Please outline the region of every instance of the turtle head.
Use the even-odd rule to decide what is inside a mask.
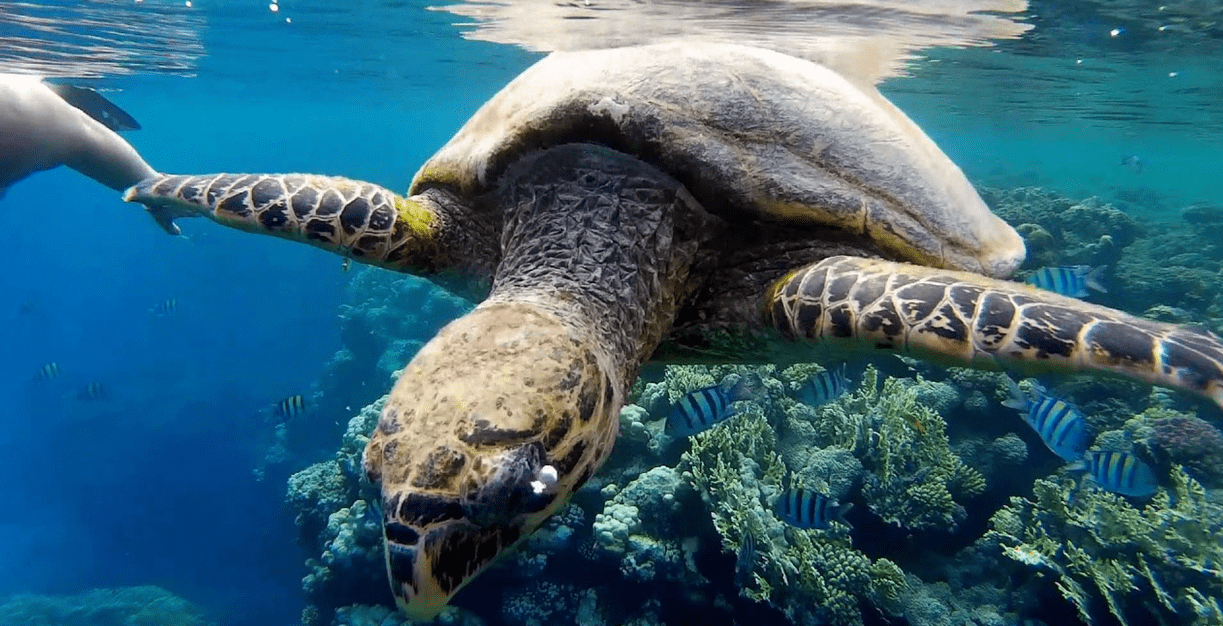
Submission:
[[[489,471],[480,479],[468,474],[463,491],[456,497],[440,497],[410,486],[390,491],[383,489],[384,530],[387,570],[398,605],[413,619],[431,619],[440,612],[458,590],[493,563],[500,554],[534,532],[555,510],[566,502],[571,490],[562,491],[555,466],[544,462],[541,445],[536,442],[515,447],[494,455],[482,455],[474,460],[474,465],[486,467]]]
[[[573,494],[605,461],[617,434],[622,393],[612,381],[596,344],[584,340],[553,314],[528,305],[487,303],[446,327],[418,353],[397,381],[365,452],[365,469],[370,479],[381,484],[388,575],[399,606],[413,619],[430,619],[443,609],[453,595],[507,550],[529,536]]]

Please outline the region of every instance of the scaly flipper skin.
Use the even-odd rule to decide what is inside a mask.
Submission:
[[[495,265],[495,216],[479,215],[444,192],[432,189],[406,199],[375,184],[343,178],[298,174],[213,174],[188,176],[158,175],[144,180],[126,191],[123,199],[173,213],[175,217],[203,216],[229,227],[301,241],[370,264],[435,279],[467,295],[480,296]]]
[[[638,370],[669,330],[681,302],[691,294],[689,275],[699,244],[709,231],[705,213],[676,181],[641,161],[596,145],[565,145],[526,158],[512,167],[497,195],[506,216],[491,296],[469,314],[448,325],[411,360],[393,389],[363,457],[368,478],[381,484],[388,573],[399,605],[413,619],[432,619],[459,589],[491,564],[501,553],[527,537],[603,464],[612,449],[619,428],[619,412]],[[555,489],[534,495],[528,485],[546,465],[556,469]]]
[[[771,285],[766,296],[766,317],[787,339],[823,342],[852,341],[887,350],[910,352],[925,358],[984,368],[1014,367],[1031,371],[1051,370],[1110,373],[1195,392],[1223,406],[1223,342],[1213,334],[1148,320],[1021,284],[971,274],[879,260],[843,256],[830,258],[791,273]]]

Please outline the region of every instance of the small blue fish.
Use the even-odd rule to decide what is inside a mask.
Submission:
[[[758,396],[763,389],[763,382],[758,374],[750,372],[743,375],[737,383],[728,389],[721,385],[714,385],[689,392],[679,400],[667,419],[664,430],[666,434],[673,436],[689,436],[702,432],[737,414],[730,404],[738,401],[752,399]]]
[[[94,381],[88,384],[77,393],[77,398],[81,400],[92,401],[104,400],[107,396],[106,391],[102,383]]]
[[[790,488],[783,492],[775,504],[775,512],[782,521],[801,529],[827,529],[834,520],[845,523],[844,516],[852,507],[852,503],[838,504],[823,494],[806,489]]]
[[[1120,164],[1128,167],[1133,172],[1138,175],[1143,171],[1144,164],[1138,155],[1130,154],[1125,156],[1121,159]]]
[[[1043,267],[1036,270],[1025,279],[1026,283],[1045,290],[1071,297],[1085,297],[1089,295],[1089,289],[1104,293],[1108,293],[1100,282],[1101,274],[1106,268],[1102,266],[1095,268],[1085,265],[1059,267]]]
[[[1085,454],[1082,459],[1070,465],[1068,469],[1072,471],[1086,471],[1097,484],[1105,490],[1127,496],[1146,497],[1153,495],[1158,490],[1158,482],[1152,468],[1132,454],[1118,451],[1090,451]]]
[[[61,369],[57,362],[50,362],[40,367],[34,377],[39,380],[50,380],[58,377],[61,373]]]
[[[302,395],[299,394],[286,398],[277,403],[275,410],[276,415],[282,419],[282,421],[287,421],[305,412],[306,410],[306,404]]]
[[[740,547],[736,558],[735,577],[735,582],[738,587],[746,587],[752,580],[752,574],[757,564],[758,558],[755,546],[755,541],[753,535],[749,532],[745,532],[740,542]]]
[[[849,385],[849,381],[845,374],[845,365],[841,364],[837,370],[826,370],[808,380],[798,392],[797,397],[800,401],[813,407],[817,407],[836,400],[847,392]]]
[[[174,313],[177,309],[177,302],[175,298],[169,298],[164,301],[156,305],[150,309],[150,312],[160,317],[168,316]]]
[[[1071,462],[1080,460],[1087,446],[1087,422],[1081,412],[1067,402],[1047,394],[1043,389],[1037,388],[1038,395],[1036,400],[1029,399],[1014,382],[1009,380],[1011,389],[1011,398],[1003,403],[1004,406],[1024,412],[1023,418],[1037,433],[1048,448],[1064,460]]]

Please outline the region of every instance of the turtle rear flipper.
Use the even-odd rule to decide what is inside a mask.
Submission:
[[[1223,342],[1215,334],[1189,331],[1175,325],[1146,320],[1122,312],[1012,282],[973,274],[872,259],[836,256],[788,274],[768,288],[765,305],[772,322],[785,337],[835,343],[849,342],[881,349],[909,352],[928,359],[987,369],[1010,367],[1031,371],[1094,372],[1112,374],[1194,392],[1223,406]]]

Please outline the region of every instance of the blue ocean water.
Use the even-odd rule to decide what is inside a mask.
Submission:
[[[342,334],[341,314],[394,277],[380,270],[341,270],[339,257],[300,244],[234,231],[203,220],[182,220],[185,239],[167,238],[140,208],[74,171],[59,167],[15,184],[0,201],[6,267],[0,274],[0,397],[6,400],[0,427],[0,598],[12,594],[72,595],[92,589],[156,585],[199,606],[212,622],[229,625],[299,624],[310,599],[302,589],[306,558],[285,492],[288,476],[335,453],[350,418],[391,386],[386,364],[327,383],[336,352],[356,349]],[[415,170],[486,100],[548,49],[547,41],[503,43],[473,34],[473,20],[417,2],[284,2],[191,1],[0,2],[0,73],[33,71],[96,87],[138,119],[144,128],[124,135],[154,168],[168,172],[303,172],[349,176],[403,191]],[[902,74],[883,79],[880,90],[919,124],[980,188],[1038,187],[1076,200],[1098,195],[1149,228],[1178,221],[1186,206],[1223,206],[1217,181],[1223,157],[1223,32],[1213,26],[1218,10],[1186,1],[1167,30],[1145,3],[1035,1],[1004,18],[1025,26],[1018,35],[913,53]],[[280,441],[267,411],[277,400],[301,393],[324,406]],[[405,332],[405,355],[458,313],[459,305],[434,305]],[[822,24],[796,5],[794,21],[772,23],[775,31],[808,35]],[[469,589],[458,604],[473,611],[503,586]],[[1074,619],[1075,611],[1054,594],[1041,614]],[[392,601],[382,587],[362,597],[337,598],[336,605]],[[1192,322],[1223,318],[1205,293]],[[107,398],[93,401],[75,395],[92,381],[104,384]],[[35,380],[37,370],[54,361],[63,373],[52,380]],[[625,595],[645,603],[649,590],[637,581]],[[172,297],[177,310],[161,317],[149,311]],[[730,624],[730,616],[705,606],[707,620]],[[1199,415],[1219,425],[1218,409],[1198,405]],[[1140,172],[1121,161],[1132,154],[1144,163]],[[865,2],[863,16],[889,3]],[[1125,308],[1124,291],[1105,303]],[[734,25],[734,6],[723,18]]]

